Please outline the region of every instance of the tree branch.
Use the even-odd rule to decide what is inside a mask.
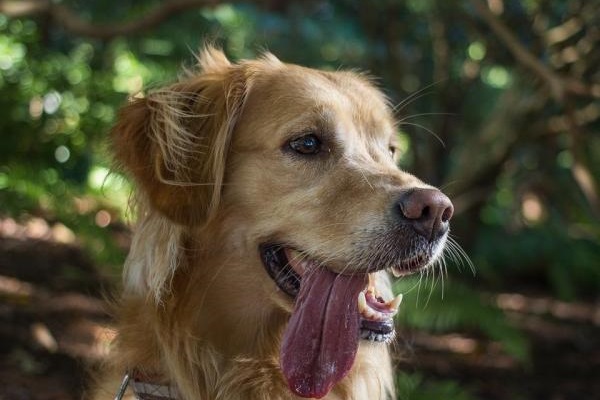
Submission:
[[[595,217],[600,219],[600,198],[598,194],[598,186],[591,170],[588,166],[582,141],[583,133],[577,119],[576,113],[572,104],[568,103],[565,106],[565,114],[569,127],[568,131],[571,137],[570,148],[573,159],[573,164],[571,171],[573,178],[588,202]]]
[[[519,40],[504,23],[493,14],[481,0],[470,0],[477,13],[487,24],[490,28],[513,55],[517,61],[527,68],[546,82],[549,87],[553,97],[559,104],[563,103],[566,94],[572,94],[600,98],[600,85],[588,85],[575,79],[561,76],[541,62],[522,45]]]
[[[600,200],[596,183],[593,175],[587,165],[581,143],[582,134],[571,99],[572,95],[587,95],[593,97],[600,98],[600,85],[589,85],[590,87],[581,82],[571,78],[563,77],[542,63],[523,46],[512,32],[479,0],[470,0],[480,17],[486,21],[490,28],[500,39],[516,59],[520,63],[544,80],[550,88],[554,100],[563,107],[568,125],[566,131],[571,135],[572,141],[570,149],[574,159],[574,165],[571,171],[576,183],[580,188],[596,217],[600,215]]]
[[[44,14],[50,16],[54,23],[66,30],[77,35],[100,39],[109,39],[119,36],[135,34],[148,30],[160,24],[172,16],[182,13],[188,10],[206,6],[215,6],[221,2],[217,0],[173,0],[165,1],[136,20],[121,23],[97,24],[87,21],[82,18],[69,8],[51,0],[0,0],[0,12],[10,17],[27,17],[40,14]]]

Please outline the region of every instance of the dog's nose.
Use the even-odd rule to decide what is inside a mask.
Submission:
[[[416,188],[406,191],[400,198],[397,204],[405,221],[408,220],[418,234],[431,241],[445,233],[448,229],[449,221],[453,214],[454,209],[450,199],[439,190],[430,188]]]

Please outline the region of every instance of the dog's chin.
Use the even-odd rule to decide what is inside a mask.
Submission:
[[[378,291],[374,274],[386,270],[390,272],[396,277],[409,275],[427,268],[436,259],[436,252],[417,249],[403,253],[405,257],[399,257],[391,263],[379,266],[370,266],[360,270],[355,267],[351,269],[347,268],[344,272],[337,273],[345,267],[338,268],[334,265],[328,265],[312,258],[294,246],[278,243],[264,243],[259,246],[259,250],[265,270],[278,287],[290,300],[294,300],[300,291],[303,276],[315,269],[322,268],[328,269],[335,274],[351,275],[365,275],[365,288],[358,297],[360,320],[360,332],[357,333],[361,339],[376,342],[389,342],[394,338],[395,332],[393,316],[397,313],[401,296],[391,299],[385,299]]]

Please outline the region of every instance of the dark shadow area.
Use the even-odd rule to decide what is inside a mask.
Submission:
[[[106,302],[102,294],[109,291],[111,286],[97,271],[95,266],[79,247],[38,239],[16,239],[2,237],[0,241],[0,383],[2,399],[80,399],[86,384],[87,375],[106,353],[112,334]]]

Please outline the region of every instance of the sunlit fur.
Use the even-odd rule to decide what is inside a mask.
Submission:
[[[117,333],[105,374],[93,396],[97,398],[112,398],[125,371],[133,369],[159,376],[161,381],[177,386],[183,399],[294,399],[284,380],[278,361],[282,334],[293,308],[293,300],[278,290],[261,263],[257,246],[268,241],[286,243],[336,272],[363,273],[370,268],[387,268],[411,253],[428,250],[437,258],[445,237],[433,249],[394,234],[393,202],[406,187],[429,187],[410,174],[399,170],[389,151],[396,132],[389,103],[365,76],[350,72],[324,72],[283,63],[269,53],[257,59],[231,64],[220,51],[208,47],[198,55],[198,67],[185,72],[178,82],[133,100],[123,108],[111,136],[118,166],[136,182],[135,207],[138,216],[131,248],[125,267],[123,294],[116,304]],[[388,347],[382,344],[361,342],[352,371],[330,391],[326,399],[393,399],[393,375]],[[301,157],[286,146],[287,141],[309,132],[319,133],[327,147],[313,158]],[[387,272],[381,271],[377,280],[382,292],[391,292]]]

